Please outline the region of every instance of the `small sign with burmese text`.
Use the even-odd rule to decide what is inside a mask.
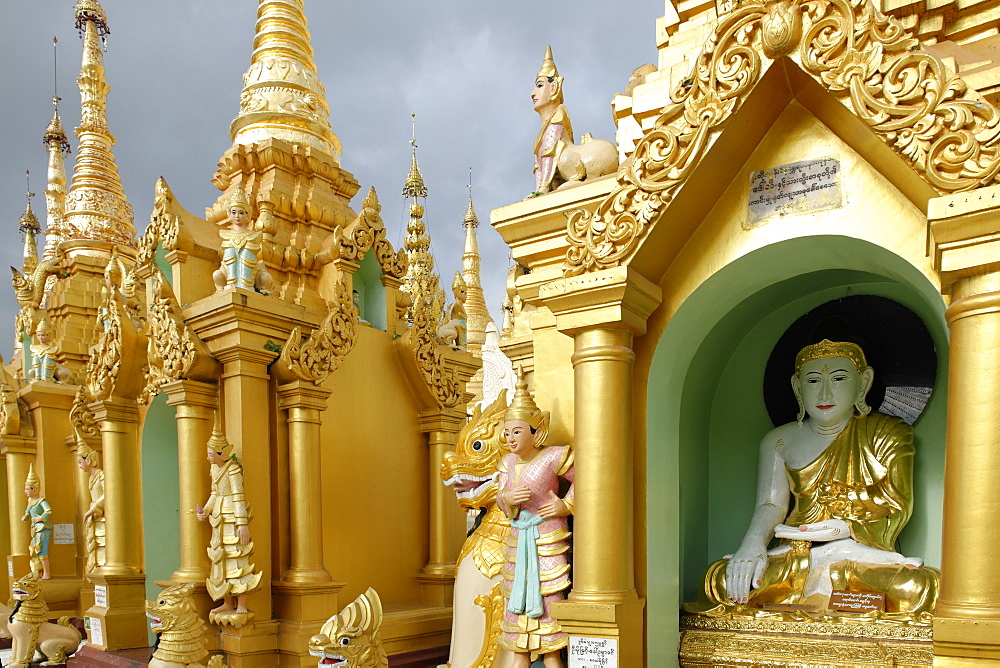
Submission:
[[[838,161],[832,157],[783,165],[764,170],[755,171],[750,174],[750,188],[747,217],[745,227],[749,229],[768,219],[817,212],[837,208],[842,205],[840,185],[840,166]]]
[[[617,638],[598,638],[570,636],[569,641],[569,668],[618,668],[618,645]]]
[[[843,612],[856,612],[885,611],[885,594],[873,592],[854,592],[846,590],[833,590],[829,604],[831,609]]]

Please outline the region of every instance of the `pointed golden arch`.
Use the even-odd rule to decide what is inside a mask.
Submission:
[[[699,164],[704,155],[775,60],[787,57],[844,105],[940,195],[997,183],[1000,170],[1000,112],[957,76],[950,74],[936,56],[916,50],[920,43],[895,19],[882,14],[867,0],[748,0],[720,19],[696,61],[692,74],[671,93],[671,100],[618,173],[618,185],[593,213],[580,209],[570,215],[567,226],[569,244],[563,269],[567,277],[629,263],[663,210]]]

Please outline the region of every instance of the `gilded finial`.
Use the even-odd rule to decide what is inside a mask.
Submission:
[[[26,209],[19,220],[19,230],[23,239],[28,235],[34,236],[41,231],[41,226],[31,207],[31,199],[36,194],[30,191],[30,183],[29,181],[26,196],[27,203]],[[30,176],[30,172],[26,171],[26,178]]]
[[[402,194],[406,197],[427,197],[427,190],[420,172],[417,160],[416,151],[417,145],[415,139],[415,114],[411,113],[411,138],[410,142],[412,149],[412,157],[411,168],[403,188]]]
[[[473,204],[472,168],[471,166],[469,169],[469,183],[467,187],[469,191],[468,205],[463,222],[463,227],[478,227],[479,223]]]
[[[58,95],[57,88],[58,77],[57,76],[57,38],[53,36],[54,62],[53,73],[54,77],[53,98],[52,98],[54,110],[52,119],[49,123],[43,136],[43,144],[48,147],[56,146],[62,154],[66,155],[71,152],[69,143],[61,122],[58,111],[58,105],[61,99]]]
[[[242,187],[237,186],[230,198],[227,209],[231,209],[235,207],[240,208],[247,213],[252,213],[252,209],[250,205],[248,197]]]
[[[40,481],[34,470],[32,462],[29,466],[29,471],[26,477],[25,482],[25,487],[33,487],[37,492],[40,488]]]
[[[805,363],[812,360],[839,357],[847,358],[855,365],[859,373],[863,372],[868,366],[865,356],[859,345],[849,342],[835,342],[825,339],[818,343],[801,348],[795,359],[795,374],[799,375]]]
[[[550,78],[560,78],[553,58],[551,46],[550,45],[546,47],[546,51],[541,68],[536,76],[536,79],[541,77]]]
[[[93,22],[98,32],[98,36],[106,43],[106,37],[110,32],[107,21],[107,17],[98,0],[79,0],[74,7],[76,19],[76,27],[82,36],[85,31],[87,21]]]

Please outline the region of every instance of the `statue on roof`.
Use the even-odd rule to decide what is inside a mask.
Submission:
[[[568,112],[563,102],[563,77],[559,76],[549,45],[542,66],[535,78],[534,88],[531,96],[534,108],[541,120],[541,126],[535,141],[533,151],[535,158],[535,190],[533,195],[540,195],[568,185],[576,185],[589,178],[594,178],[614,172],[618,166],[618,152],[614,144],[605,140],[594,140],[589,133],[584,135],[580,145],[574,144],[573,129]]]
[[[29,379],[62,383],[69,383],[72,379],[72,373],[68,368],[57,362],[58,349],[52,342],[52,331],[47,319],[43,317],[39,321],[34,334],[34,343],[30,345],[30,367],[27,374]]]
[[[236,287],[253,290],[265,295],[270,294],[273,284],[273,278],[266,268],[260,256],[262,245],[263,232],[254,228],[252,221],[252,208],[246,195],[242,188],[237,187],[230,199],[228,210],[229,229],[220,230],[219,234],[222,238],[222,266],[212,274],[218,291]]]

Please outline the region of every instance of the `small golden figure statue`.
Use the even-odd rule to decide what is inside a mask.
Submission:
[[[467,285],[461,273],[457,270],[452,285],[453,293],[455,300],[450,312],[450,319],[438,328],[437,335],[439,341],[458,350],[467,343],[467,316],[464,306],[467,295]]]
[[[50,505],[40,494],[40,482],[31,464],[25,482],[24,492],[27,498],[27,506],[21,521],[30,522],[30,532],[29,555],[32,574],[44,580],[50,579],[48,552],[53,530],[49,519],[52,512]]]
[[[383,617],[381,602],[375,590],[369,587],[365,592],[338,614],[328,619],[321,628],[320,633],[311,637],[308,645],[310,655],[319,658],[319,666],[336,666],[340,668],[387,668],[388,660],[381,641],[380,630]]]
[[[263,232],[252,228],[252,210],[247,197],[242,188],[237,187],[230,199],[228,213],[229,229],[218,232],[222,238],[222,266],[212,274],[218,291],[233,287],[255,290],[265,295],[270,294],[273,284],[273,279],[260,258],[262,244]]]
[[[58,348],[51,343],[52,331],[47,319],[43,317],[36,327],[34,338],[35,342],[29,346],[31,357],[31,364],[28,374],[29,379],[62,383],[69,383],[72,379],[72,372],[66,367],[57,362]]]
[[[247,595],[258,587],[262,576],[250,561],[254,548],[250,535],[249,524],[252,512],[244,496],[243,471],[232,452],[232,446],[224,436],[217,421],[213,434],[207,446],[207,456],[212,471],[211,494],[205,505],[196,509],[196,516],[201,521],[209,520],[212,530],[208,553],[211,565],[206,585],[208,593],[213,599],[224,601],[221,605],[210,611],[209,621],[241,628],[253,620],[253,612],[246,608]]]
[[[104,513],[104,473],[100,466],[100,454],[85,443],[82,439],[78,439],[77,452],[77,459],[78,467],[89,476],[89,487],[91,499],[91,504],[83,517],[87,555],[86,572],[90,573],[106,563],[106,529]]]
[[[885,594],[885,611],[875,611],[873,618],[929,624],[938,592],[939,571],[894,551],[895,541],[912,514],[913,429],[902,420],[872,411],[865,401],[874,376],[861,348],[854,343],[825,341],[803,348],[797,355],[791,384],[799,404],[799,420],[772,429],[761,442],[757,502],[750,524],[736,553],[709,566],[698,602],[684,605],[686,611],[711,616],[774,616],[790,606],[829,615],[845,615],[827,610],[833,590]],[[783,543],[770,551],[767,546],[774,536]],[[793,495],[794,506],[788,514],[788,502]]]
[[[28,668],[35,659],[36,652],[40,652],[47,658],[41,665],[61,665],[66,663],[68,655],[73,654],[79,646],[82,638],[77,628],[70,624],[68,616],[60,617],[56,623],[49,622],[49,611],[46,603],[42,596],[41,587],[35,575],[29,574],[15,581],[12,588],[12,598],[16,602],[7,627],[12,639],[11,655],[6,668]]]
[[[559,76],[549,45],[542,66],[536,77],[532,94],[533,107],[541,119],[541,127],[534,143],[533,152],[535,156],[535,195],[543,194],[567,184],[572,184],[614,172],[618,166],[618,152],[614,144],[605,140],[594,140],[589,133],[584,136],[581,145],[574,145],[573,129],[568,112],[563,103],[563,77]]]
[[[546,446],[550,415],[538,408],[528,390],[523,374],[519,373],[514,397],[504,416],[504,437],[510,452],[504,456],[499,471],[497,501],[511,523],[511,539],[505,543],[502,591],[506,604],[501,629],[500,646],[514,653],[513,668],[527,668],[536,656],[542,656],[545,668],[563,668],[559,650],[568,645],[568,635],[551,615],[551,603],[564,599],[564,591],[570,587],[568,555],[569,535],[567,518],[573,511],[574,489],[573,452],[569,446]],[[560,477],[571,483],[563,499],[557,495]]]
[[[155,601],[145,601],[146,613],[150,620],[150,628],[158,637],[156,648],[148,665],[152,668],[203,668],[203,661],[208,657],[207,638],[208,627],[198,615],[192,596],[195,583],[186,583],[165,588]]]

